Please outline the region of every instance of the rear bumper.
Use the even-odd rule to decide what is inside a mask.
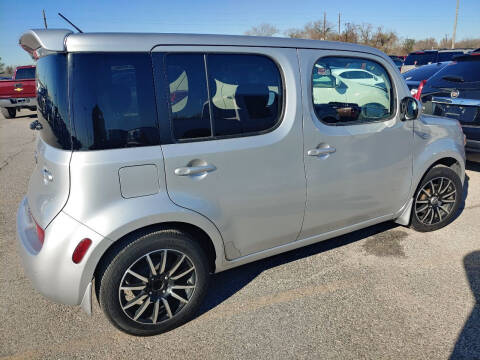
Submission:
[[[71,305],[77,305],[85,302],[84,295],[90,289],[89,285],[92,279],[96,265],[100,256],[98,252],[102,253],[111,242],[64,213],[60,212],[45,230],[45,237],[43,247],[39,241],[36,234],[35,224],[30,215],[26,198],[20,204],[17,214],[17,239],[19,251],[26,275],[31,281],[34,287],[44,296],[56,302]],[[82,261],[78,264],[73,263],[72,254],[79,241],[85,238],[92,239],[92,244]]]
[[[37,101],[36,97],[28,97],[24,98],[4,98],[0,99],[0,107],[30,107],[37,106]]]
[[[467,138],[467,142],[465,146],[465,151],[468,153],[480,153],[480,141],[472,140],[471,140]]]

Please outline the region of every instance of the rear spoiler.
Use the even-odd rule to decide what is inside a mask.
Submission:
[[[20,37],[19,42],[20,46],[31,55],[34,60],[54,52],[65,52],[65,38],[73,32],[67,29],[53,29],[49,30],[45,29],[33,29],[26,32]]]

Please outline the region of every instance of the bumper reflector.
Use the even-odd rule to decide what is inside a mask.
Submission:
[[[76,247],[72,255],[72,261],[76,264],[80,263],[92,243],[91,239],[86,238],[82,240],[81,240]]]

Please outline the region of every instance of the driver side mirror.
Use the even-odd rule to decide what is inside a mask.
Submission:
[[[412,97],[407,97],[403,98],[400,105],[401,115],[401,119],[402,121],[413,120],[417,118],[418,118],[420,112],[421,106],[419,102],[415,99]]]

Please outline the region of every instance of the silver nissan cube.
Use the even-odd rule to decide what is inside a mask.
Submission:
[[[454,220],[462,200],[465,163],[463,131],[456,120],[422,115],[420,105],[412,96],[391,58],[373,48],[345,43],[294,39],[230,36],[165,34],[73,33],[68,30],[30,30],[21,36],[19,44],[37,60],[37,82],[38,118],[30,127],[38,133],[34,168],[26,196],[18,208],[17,225],[19,249],[26,273],[37,290],[52,300],[69,305],[80,305],[90,314],[93,290],[107,318],[120,330],[135,335],[155,335],[177,327],[194,317],[207,291],[210,274],[390,220],[423,232],[439,229]]]

